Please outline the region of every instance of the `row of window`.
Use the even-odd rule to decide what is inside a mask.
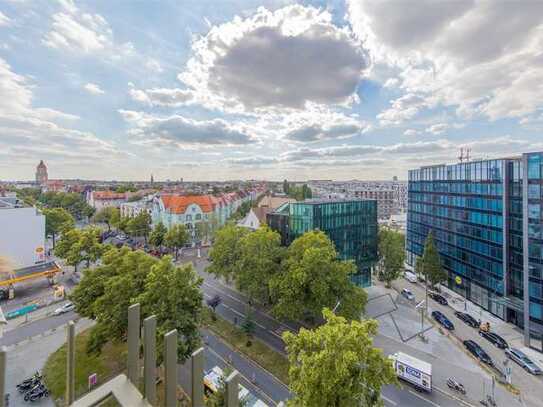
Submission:
[[[413,182],[409,181],[408,188],[409,193],[414,192],[435,192],[446,193],[467,194],[478,195],[503,196],[503,187],[502,183],[496,183],[460,182]]]
[[[417,213],[410,211],[408,214],[408,223],[415,222],[428,225],[433,229],[438,228],[446,230],[454,233],[472,237],[481,240],[502,245],[503,241],[503,231],[485,227],[472,225],[465,223]]]
[[[473,180],[477,181],[492,180],[501,180],[502,176],[504,160],[487,160],[465,163],[428,167],[409,171],[409,181],[452,180]]]
[[[484,213],[475,211],[461,210],[421,203],[409,202],[408,211],[412,211],[457,220],[493,227],[501,228],[503,225],[503,219],[502,215]]]
[[[543,178],[543,154],[539,153],[535,153],[528,156],[528,179],[539,179]]]
[[[439,252],[442,256],[446,255],[462,262],[495,275],[501,278],[503,276],[502,261],[501,259],[497,260],[492,260],[486,257],[469,252],[466,250],[441,241],[436,240],[436,246]],[[414,243],[423,246],[425,241],[425,235],[419,234],[419,230],[412,230],[408,229],[408,243]]]
[[[497,199],[477,197],[471,197],[452,195],[421,193],[410,193],[409,198],[410,201],[417,202],[432,203],[447,206],[453,206],[474,209],[493,211],[501,213],[503,208],[502,199]]]

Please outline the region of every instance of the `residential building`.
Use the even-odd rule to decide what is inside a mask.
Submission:
[[[14,269],[19,269],[28,267],[43,263],[46,259],[45,244],[45,217],[39,210],[34,207],[22,207],[15,205],[0,206],[0,255],[8,259],[7,260]]]
[[[261,222],[259,218],[253,209],[251,209],[245,217],[237,223],[237,226],[244,227],[252,230],[256,230],[261,226]]]
[[[135,217],[144,212],[146,212],[150,215],[152,215],[152,204],[154,196],[151,195],[143,198],[140,200],[132,202],[124,202],[120,204],[120,215],[123,217],[131,218]]]
[[[251,201],[255,201],[264,191],[261,189],[251,189],[253,190],[240,191],[221,194],[216,196],[212,195],[200,195],[160,194],[155,196],[152,202],[152,209],[151,213],[154,224],[161,222],[168,228],[175,224],[183,224],[190,229],[194,229],[196,223],[203,221],[209,222],[213,222],[218,226],[224,225],[230,217],[244,202]]]
[[[47,168],[43,160],[40,160],[40,162],[36,168],[35,179],[36,183],[39,185],[44,185],[48,182],[48,177]]]
[[[377,259],[377,202],[373,200],[362,200],[358,199],[344,200],[332,200],[312,199],[299,202],[285,203],[274,212],[268,215],[268,225],[281,234],[283,244],[287,245],[306,232],[317,229],[326,233],[334,244],[340,258],[344,260],[353,260],[357,266],[358,273],[352,277],[352,282],[359,286],[369,286],[371,282],[371,271]]]
[[[407,207],[407,183],[400,181],[360,181],[356,180],[346,181],[324,181],[312,181],[308,184],[313,192],[313,198],[338,199],[348,199],[352,198],[373,199],[377,200],[378,212],[378,218],[382,220],[388,219],[393,215],[405,212]]]
[[[495,315],[524,329],[525,342],[529,346],[531,337],[541,338],[543,328],[543,153],[526,153],[521,156],[432,166],[409,171],[407,234],[407,264],[414,266],[418,257],[422,255],[424,243],[429,232],[433,233],[444,267],[448,274],[447,286]]]
[[[120,208],[121,204],[127,201],[128,197],[128,193],[122,192],[123,193],[107,190],[103,191],[87,191],[87,203],[98,211],[106,207],[113,207]]]

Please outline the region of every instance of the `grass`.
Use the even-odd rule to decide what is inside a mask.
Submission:
[[[208,318],[208,328],[237,350],[245,355],[249,358],[254,361],[274,375],[282,382],[288,385],[289,381],[288,374],[288,359],[280,353],[274,350],[259,340],[252,338],[252,346],[247,346],[247,336],[243,331],[227,321],[219,317],[215,319]]]
[[[126,343],[116,343],[110,342],[105,345],[100,355],[89,355],[85,352],[86,344],[90,334],[90,330],[86,330],[76,336],[75,386],[76,398],[88,391],[88,376],[97,372],[98,380],[98,385],[103,383],[126,369],[127,347]],[[47,358],[43,371],[45,378],[45,382],[51,393],[53,400],[64,399],[66,384],[66,343]]]

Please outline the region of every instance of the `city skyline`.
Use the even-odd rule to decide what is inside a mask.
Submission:
[[[157,180],[289,179],[388,180],[395,176],[405,181],[409,168],[455,161],[460,148],[471,148],[473,159],[490,158],[543,149],[539,134],[543,128],[540,55],[543,50],[543,3],[525,3],[522,8],[508,3],[465,1],[443,4],[429,1],[414,9],[406,3],[351,0],[318,0],[296,1],[249,0],[228,2],[198,1],[186,7],[171,1],[152,3],[71,2],[66,1],[4,2],[0,7],[0,93],[5,96],[0,103],[0,180],[33,180],[36,163],[43,159],[51,169],[51,179],[146,180],[152,172]],[[484,44],[476,39],[486,32]]]

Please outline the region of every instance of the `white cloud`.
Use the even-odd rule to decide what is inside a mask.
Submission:
[[[148,144],[158,147],[183,147],[190,145],[212,146],[216,145],[225,146],[254,144],[257,140],[242,126],[235,126],[221,119],[207,120],[198,121],[178,115],[174,115],[166,117],[158,117],[137,112],[122,110],[118,111],[132,128],[129,133],[133,137],[135,137],[138,144]]]
[[[3,26],[7,26],[11,25],[12,21],[10,18],[9,18],[4,14],[0,11],[0,27]]]
[[[543,2],[526,2],[522,3],[478,0],[462,0],[447,2],[420,0],[415,8],[410,2],[369,0],[348,0],[348,18],[356,34],[363,39],[376,63],[396,68],[400,72],[401,86],[407,94],[413,94],[430,101],[427,105],[453,106],[461,118],[482,115],[492,120],[508,117],[521,117],[530,113],[543,105],[543,93],[540,88],[543,81],[542,59],[543,51]]]
[[[383,87],[388,88],[393,88],[398,86],[400,82],[401,81],[397,78],[390,78],[384,83]]]
[[[145,62],[145,64],[146,68],[151,71],[155,73],[162,73],[163,71],[163,69],[160,63],[156,59],[150,58]]]
[[[305,125],[291,130],[286,134],[285,139],[297,142],[310,142],[326,140],[333,140],[349,138],[361,134],[365,128],[361,123],[345,123],[341,124],[339,123],[330,125],[322,123],[315,123],[310,125]]]
[[[419,134],[420,132],[418,130],[412,129],[406,129],[403,134],[406,136],[415,136]]]
[[[76,163],[114,158],[118,159],[126,155],[118,150],[113,144],[105,141],[88,132],[84,132],[61,126],[58,122],[72,122],[78,119],[78,116],[43,107],[39,108],[32,106],[32,97],[31,84],[24,76],[16,74],[6,62],[0,58],[0,92],[3,96],[0,101],[0,151],[10,156],[10,162],[15,166],[18,162],[30,160],[35,161],[46,156],[51,160],[59,159],[66,163],[73,159]]]
[[[271,12],[260,7],[255,14],[245,19],[237,17],[230,22],[212,27],[207,35],[196,39],[192,44],[193,55],[187,64],[186,70],[179,75],[179,79],[187,86],[194,90],[200,103],[230,111],[242,111],[268,108],[291,109],[302,109],[307,103],[328,104],[339,104],[348,103],[355,99],[354,93],[364,71],[368,66],[368,60],[360,42],[356,42],[348,29],[341,29],[334,25],[328,12],[309,7],[294,5]]]
[[[185,105],[193,101],[193,92],[189,90],[164,88],[155,88],[143,90],[130,88],[129,93],[133,100],[152,106],[166,106],[173,107]]]
[[[438,124],[434,124],[424,130],[427,132],[432,134],[437,135],[443,134],[449,127],[450,126],[446,123],[436,123]]]
[[[105,93],[99,86],[99,85],[92,83],[88,83],[84,85],[84,89],[89,93],[95,95],[103,94]]]
[[[428,102],[422,97],[414,93],[409,93],[390,102],[391,107],[378,114],[377,118],[382,126],[398,125],[416,116],[423,108],[428,106]]]

